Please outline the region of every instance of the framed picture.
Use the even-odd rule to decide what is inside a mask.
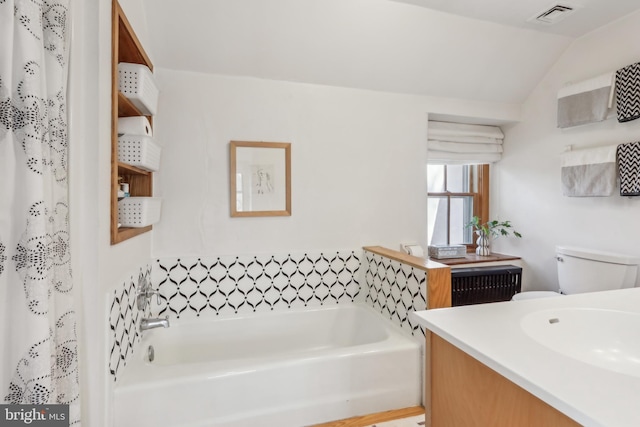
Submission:
[[[291,143],[230,141],[230,199],[231,217],[286,216],[291,216]]]

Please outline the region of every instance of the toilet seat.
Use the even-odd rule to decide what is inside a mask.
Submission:
[[[512,297],[512,301],[543,298],[556,297],[563,296],[560,293],[551,291],[527,291],[525,292],[517,293]]]

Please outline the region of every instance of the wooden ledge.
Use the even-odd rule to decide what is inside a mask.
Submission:
[[[501,261],[516,260],[520,260],[521,258],[517,256],[514,256],[497,253],[492,253],[487,256],[480,256],[474,253],[467,253],[464,258],[453,258],[433,260],[431,261],[450,266],[453,266],[461,264],[470,264],[492,262]]]
[[[406,254],[402,252],[378,246],[368,246],[362,248],[366,251],[388,258],[424,271],[426,274],[426,279],[427,309],[451,307],[451,267],[442,263],[436,262],[432,260]]]
[[[422,270],[426,272],[430,270],[442,268],[449,268],[449,266],[439,262],[411,255],[398,251],[378,246],[367,246],[363,248],[364,250],[403,263]]]

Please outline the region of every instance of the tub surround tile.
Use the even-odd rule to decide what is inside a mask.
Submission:
[[[109,344],[110,352],[108,369],[114,381],[116,381],[118,374],[127,363],[133,355],[140,340],[140,334],[137,328],[140,319],[143,314],[138,309],[136,305],[136,298],[139,282],[139,280],[148,281],[151,276],[151,263],[140,268],[139,272],[132,275],[112,292],[112,298],[109,316],[109,326],[110,330],[109,339]]]
[[[424,309],[426,305],[426,276],[424,271],[388,258],[365,251],[338,251],[313,253],[246,256],[164,258],[157,260],[152,271],[152,284],[161,292],[161,306],[153,306],[154,313],[182,318],[198,317],[202,315],[230,315],[264,311],[338,304],[343,301],[352,302],[363,293],[366,302],[387,318],[413,335],[424,334],[424,330],[409,317],[410,312]],[[365,259],[362,271],[360,259]],[[362,280],[365,286],[361,289]]]
[[[372,306],[384,316],[413,335],[424,335],[424,328],[418,325],[410,316],[411,312],[426,309],[426,273],[422,270],[379,255],[365,251],[363,257],[364,280],[366,287],[366,302]]]
[[[140,274],[146,280],[151,280],[152,286],[160,291],[161,301],[158,306],[154,299],[147,315],[167,315],[186,318],[204,315],[229,315],[296,308],[332,305],[363,299],[381,314],[413,335],[424,334],[424,330],[410,319],[409,313],[426,308],[425,275],[423,271],[376,254],[360,251],[346,251],[246,256],[161,258],[142,267],[113,291],[109,315],[109,371],[115,381],[120,371],[135,352],[140,336],[137,326],[141,317],[135,302]],[[364,263],[361,270],[361,259]]]
[[[178,317],[197,317],[204,314],[225,315],[337,304],[344,301],[353,302],[361,292],[359,280],[361,250],[311,253],[246,256],[161,258],[157,260],[152,272],[152,285],[160,290],[162,301],[160,306],[153,309],[161,315],[169,314]]]

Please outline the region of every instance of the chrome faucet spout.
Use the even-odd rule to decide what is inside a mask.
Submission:
[[[165,318],[145,318],[141,319],[140,327],[140,331],[143,331],[151,329],[163,327],[164,328],[168,328],[170,325],[168,314]]]

